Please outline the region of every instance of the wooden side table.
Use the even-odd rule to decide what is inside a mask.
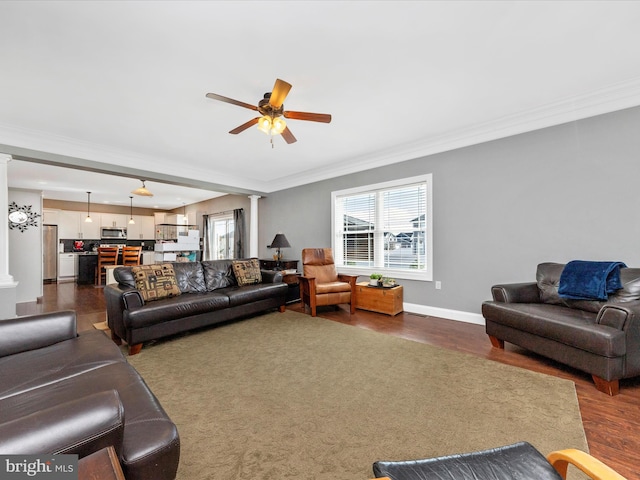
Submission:
[[[116,453],[113,447],[110,446],[93,453],[79,460],[78,465],[78,479],[104,480],[126,480],[122,470]]]
[[[388,288],[384,287],[375,287],[369,286],[368,282],[356,283],[356,291],[355,306],[359,309],[367,310],[394,316],[403,311],[403,287],[400,285]]]

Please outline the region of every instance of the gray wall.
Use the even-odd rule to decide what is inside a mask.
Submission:
[[[284,250],[285,259],[300,259],[301,248],[331,246],[330,191],[427,173],[433,173],[434,229],[434,280],[442,281],[442,290],[435,290],[434,283],[403,280],[405,303],[479,314],[482,301],[489,299],[491,285],[504,282],[535,281],[536,264],[547,261],[566,262],[573,259],[596,260],[620,260],[631,266],[640,266],[640,217],[638,187],[640,175],[640,108],[633,108],[486,143],[273,193],[260,201],[259,240],[260,256],[269,258],[272,252],[265,247],[279,230],[285,233],[293,248]]]

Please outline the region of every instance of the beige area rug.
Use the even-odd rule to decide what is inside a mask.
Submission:
[[[564,447],[588,450],[573,382],[402,339],[294,312],[274,313],[166,340],[144,347],[141,353],[128,359],[138,369],[178,427],[182,445],[178,479],[256,480],[260,479],[367,480],[373,476],[371,465],[376,460],[405,460],[478,450],[527,440],[545,454]]]
[[[104,331],[109,330],[109,329],[107,321],[103,321],[103,322],[94,323],[93,326],[96,329]]]

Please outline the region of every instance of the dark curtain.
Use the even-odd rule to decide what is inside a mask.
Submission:
[[[210,235],[209,214],[205,214],[203,217],[203,256],[202,260],[212,260],[211,254]]]
[[[245,225],[244,220],[244,210],[241,208],[233,210],[234,228],[235,229],[234,236],[234,258],[241,259],[245,257],[244,250]]]

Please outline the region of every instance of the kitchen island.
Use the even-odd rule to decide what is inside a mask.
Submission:
[[[77,285],[93,285],[95,282],[95,270],[97,266],[98,256],[96,252],[87,252],[85,253],[78,253],[78,271],[76,281]]]

